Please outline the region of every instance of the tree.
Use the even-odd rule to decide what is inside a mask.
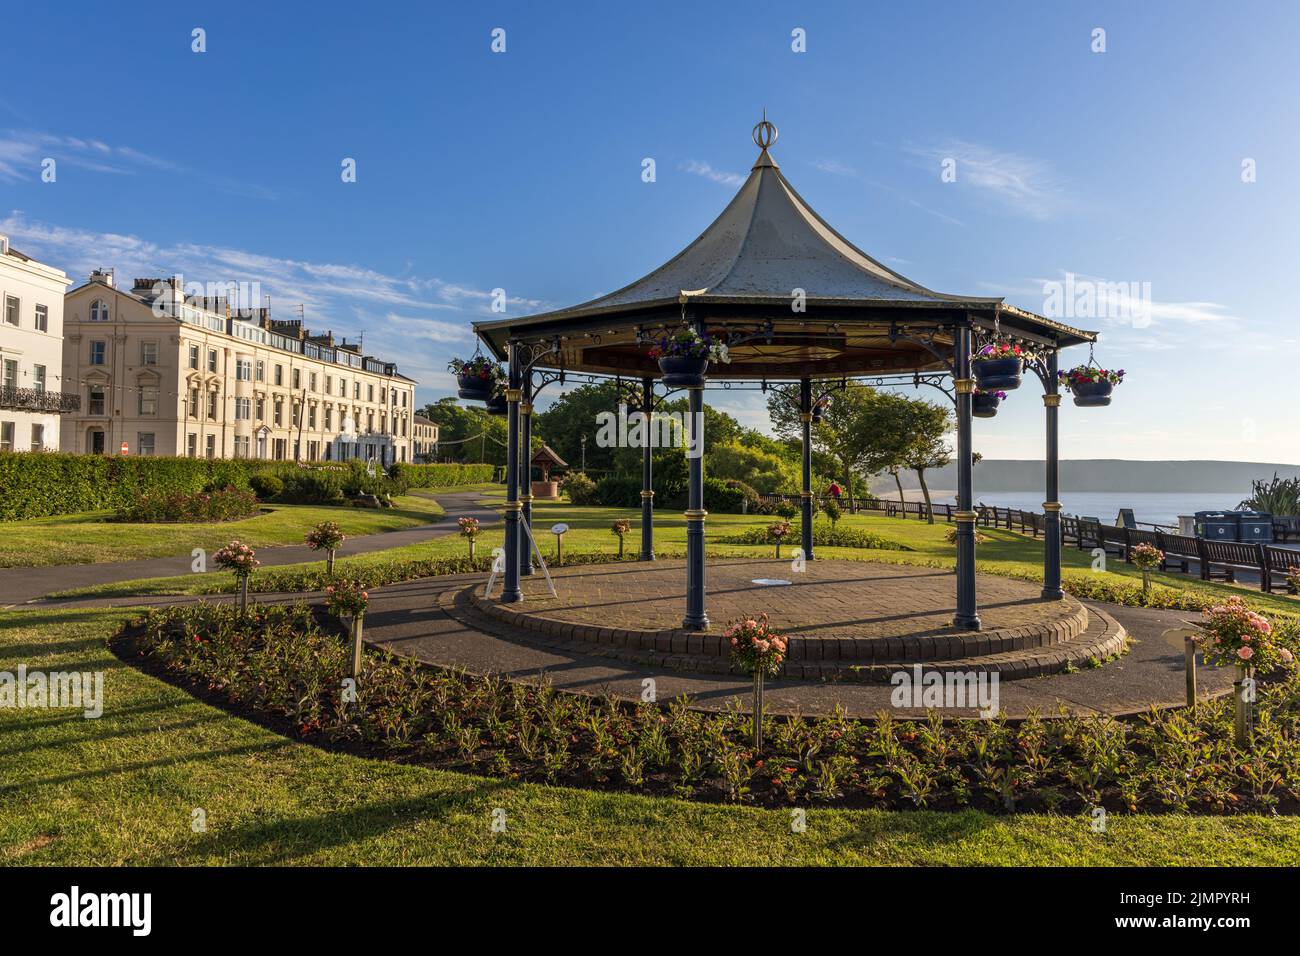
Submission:
[[[864,466],[869,473],[886,472],[894,478],[901,503],[904,499],[899,472],[905,468],[917,471],[931,522],[933,517],[928,488],[924,479],[924,471],[946,464],[948,452],[942,444],[950,423],[950,410],[944,406],[891,392],[876,392],[859,419],[859,442],[863,449]]]
[[[505,465],[507,426],[505,417],[489,416],[484,409],[460,404],[456,398],[448,397],[426,406],[420,413],[439,426],[438,456],[465,463],[487,463],[498,465]]]
[[[835,473],[843,477],[848,492],[850,511],[854,510],[854,475],[880,471],[880,467],[870,468],[868,462],[873,460],[871,442],[877,433],[869,427],[870,411],[877,393],[872,389],[852,384],[843,389],[832,392],[830,404],[824,410],[821,423],[813,426],[811,431],[814,452],[820,452],[832,458],[836,464]],[[799,447],[802,423],[795,388],[774,390],[769,394],[768,407],[774,429],[779,436]],[[813,395],[832,386],[835,381],[813,381]]]

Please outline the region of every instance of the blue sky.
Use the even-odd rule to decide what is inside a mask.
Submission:
[[[0,91],[0,227],[19,248],[81,277],[93,266],[117,267],[119,277],[183,273],[189,281],[258,281],[282,318],[302,302],[310,326],[366,336],[367,350],[394,359],[420,383],[421,402],[451,393],[446,359],[471,350],[469,322],[488,315],[490,289],[505,288],[511,315],[570,304],[619,287],[672,257],[722,210],[755,158],[749,130],[764,107],[781,132],[773,154],[802,195],[849,239],[902,273],[938,291],[994,296],[1042,312],[1045,283],[1072,273],[1096,281],[1150,283],[1150,321],[1069,319],[1104,332],[1097,358],[1130,374],[1109,410],[1064,412],[1062,450],[1065,457],[1214,458],[1300,462],[1300,436],[1287,409],[1300,343],[1293,315],[1300,197],[1295,186],[1300,131],[1294,121],[1300,7],[1290,3],[817,3],[512,4],[300,6],[224,3],[9,9],[0,43],[7,81]],[[976,445],[988,458],[1041,456],[1041,402],[1026,389],[993,421],[977,422]],[[718,400],[751,426],[766,422],[756,394]],[[41,160],[57,159],[57,182],[41,182]],[[357,183],[341,182],[340,162],[356,159]],[[506,53],[491,53],[491,30],[506,30]],[[206,30],[207,53],[191,52],[193,28]],[[641,181],[643,158],[656,160],[657,182]],[[941,163],[956,160],[957,182],[942,182]],[[792,30],[806,31],[806,53],[792,51]],[[1105,53],[1092,52],[1094,29],[1105,29]],[[1246,159],[1255,161],[1256,182],[1241,181]]]

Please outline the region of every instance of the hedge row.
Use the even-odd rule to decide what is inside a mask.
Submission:
[[[436,488],[492,482],[494,475],[494,467],[490,464],[460,464],[450,463],[428,464],[411,464],[399,463],[391,466],[390,471],[393,477],[412,488]]]
[[[119,510],[131,506],[143,495],[192,494],[215,488],[249,489],[253,475],[275,475],[288,485],[309,473],[320,476],[337,471],[337,482],[344,482],[346,474],[357,471],[354,463],[317,463],[306,468],[291,462],[189,458],[0,452],[0,522],[108,509]],[[489,464],[442,464],[422,465],[396,464],[390,469],[399,486],[433,488],[492,481],[493,467]]]

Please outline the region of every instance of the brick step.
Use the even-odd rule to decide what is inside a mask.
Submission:
[[[897,661],[857,663],[851,660],[788,660],[782,677],[823,682],[888,682],[896,672],[920,663],[924,673],[961,671],[980,672],[997,671],[1002,679],[1019,679],[1060,672],[1072,664],[1083,667],[1089,659],[1103,659],[1123,650],[1127,634],[1120,624],[1102,611],[1081,608],[1084,626],[1068,638],[1051,644],[925,661],[906,657]],[[646,666],[701,673],[733,673],[728,657],[714,654],[666,651],[631,646],[611,640],[594,642],[565,633],[563,628],[547,629],[520,625],[515,618],[523,615],[490,613],[494,605],[475,598],[470,587],[443,591],[438,598],[439,607],[467,628],[534,645],[556,647],[575,654],[621,660]]]
[[[788,658],[792,665],[830,666],[834,668],[952,660],[1052,647],[1063,644],[1085,632],[1089,621],[1088,612],[1075,599],[1068,597],[1059,602],[1061,611],[1055,621],[984,631],[922,634],[906,638],[802,637],[796,632],[789,636]],[[565,621],[483,598],[472,586],[465,591],[479,614],[516,628],[536,632],[555,639],[585,643],[600,647],[617,647],[634,654],[644,653],[720,659],[725,662],[731,652],[721,628],[706,632],[675,629],[639,630],[606,627]]]

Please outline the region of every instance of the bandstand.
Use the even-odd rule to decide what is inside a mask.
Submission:
[[[746,181],[715,221],[678,255],[637,281],[592,301],[542,314],[475,323],[475,332],[488,351],[507,366],[508,436],[504,590],[492,604],[514,619],[528,612],[522,582],[533,572],[522,523],[531,521],[528,460],[533,399],[545,385],[578,375],[618,378],[634,387],[642,411],[650,414],[671,390],[649,348],[661,336],[685,326],[727,347],[730,362],[709,364],[706,378],[687,387],[690,429],[699,429],[708,390],[743,382],[797,390],[802,426],[802,551],[807,561],[815,561],[811,475],[813,410],[828,391],[855,383],[928,385],[943,392],[955,406],[957,487],[955,592],[947,621],[931,630],[975,638],[983,626],[977,586],[972,478],[972,359],[986,343],[1017,344],[1035,357],[1024,363],[1025,381],[1041,382],[1045,435],[1043,587],[1034,595],[1048,624],[1077,614],[1077,605],[1062,593],[1058,488],[1058,356],[1062,349],[1095,342],[1096,335],[1009,305],[1001,298],[934,293],[873,259],[833,229],[790,185],[770,151],[777,129],[765,119],[753,129],[759,154]],[[686,556],[679,573],[685,600],[680,624],[671,628],[690,647],[690,635],[709,635],[703,455],[689,458]],[[654,562],[654,479],[649,443],[643,450],[641,558]],[[655,568],[656,587],[662,590],[668,568],[662,561],[640,567]],[[1065,641],[1089,628],[1087,622],[1060,630]],[[621,565],[618,574],[634,574],[637,566]],[[908,647],[899,659],[916,659]]]

